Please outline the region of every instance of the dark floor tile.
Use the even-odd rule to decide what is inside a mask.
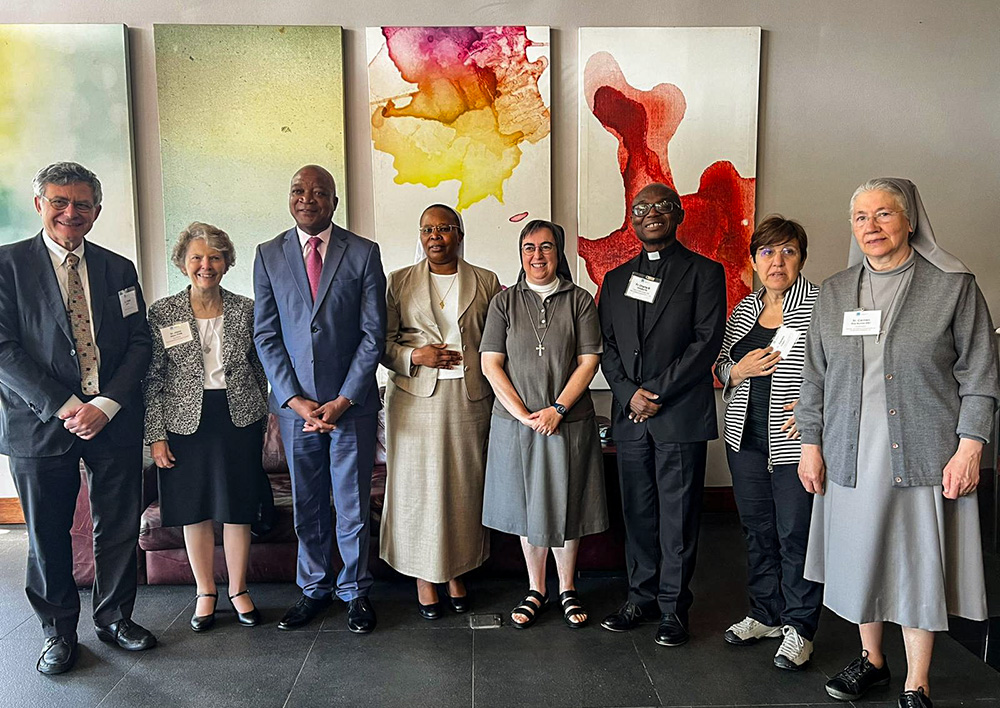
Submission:
[[[57,676],[43,676],[36,671],[35,667],[43,642],[40,632],[36,639],[0,639],[0,692],[4,708],[81,708],[97,705],[140,658],[137,654],[125,652],[101,643],[94,637],[84,638],[80,645],[80,654],[74,669],[65,674]]]
[[[659,706],[659,700],[628,635],[611,633],[592,625],[581,630],[572,630],[564,625],[560,615],[554,609],[543,615],[538,624],[527,630],[509,628],[475,631],[475,705],[479,708],[498,706],[544,706],[548,708],[594,706]]]
[[[281,632],[273,628],[261,627],[239,631],[212,631],[198,635],[176,624],[163,634],[157,647],[142,654],[141,659],[105,699],[100,708],[130,707],[135,705],[183,707],[208,707],[238,706],[250,708],[282,706],[316,634],[312,633]]]
[[[431,706],[468,706],[472,704],[472,630],[463,629],[417,632],[385,632],[380,628],[371,634],[360,636],[342,632],[320,632],[290,695],[287,704],[288,708],[303,706],[376,706],[381,707],[422,705]]]

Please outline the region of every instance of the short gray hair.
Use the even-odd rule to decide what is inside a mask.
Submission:
[[[45,197],[45,185],[50,184],[61,186],[74,183],[83,183],[89,185],[92,189],[95,207],[102,203],[102,190],[100,181],[95,174],[83,166],[74,162],[63,161],[51,164],[39,170],[33,178],[33,190],[36,197]]]
[[[849,218],[853,219],[853,211],[857,197],[864,193],[875,191],[884,191],[892,195],[897,201],[901,209],[905,214],[910,224],[914,223],[911,205],[908,196],[897,184],[890,180],[885,178],[875,178],[867,181],[862,184],[856,189],[851,198],[849,208]]]
[[[212,225],[196,221],[187,226],[180,234],[172,252],[172,263],[179,268],[182,272],[186,273],[184,266],[188,249],[193,240],[204,240],[209,247],[218,251],[223,255],[227,270],[236,264],[236,248],[227,233]]]

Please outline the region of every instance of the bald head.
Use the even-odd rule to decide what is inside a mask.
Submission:
[[[289,209],[298,227],[307,234],[314,235],[319,234],[330,226],[338,201],[334,179],[328,170],[318,165],[306,165],[298,170],[292,178],[289,197]]]

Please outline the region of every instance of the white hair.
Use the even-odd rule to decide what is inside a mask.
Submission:
[[[875,191],[883,191],[889,193],[895,198],[910,224],[914,223],[911,204],[909,199],[905,192],[894,182],[885,178],[875,178],[867,181],[860,185],[855,191],[850,199],[849,214],[849,218],[853,218],[854,207],[857,197],[864,193]]]

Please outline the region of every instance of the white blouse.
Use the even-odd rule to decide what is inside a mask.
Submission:
[[[223,324],[224,315],[208,319],[196,318],[203,355],[204,367],[204,389],[213,390],[226,389],[226,384],[222,350]]]
[[[443,342],[447,344],[447,349],[462,352],[461,334],[458,319],[458,274],[442,275],[431,273],[431,284],[432,308],[435,320],[441,333]],[[438,369],[438,379],[453,379],[464,378],[464,368],[461,364],[451,369]],[[443,298],[444,308],[439,307]]]

